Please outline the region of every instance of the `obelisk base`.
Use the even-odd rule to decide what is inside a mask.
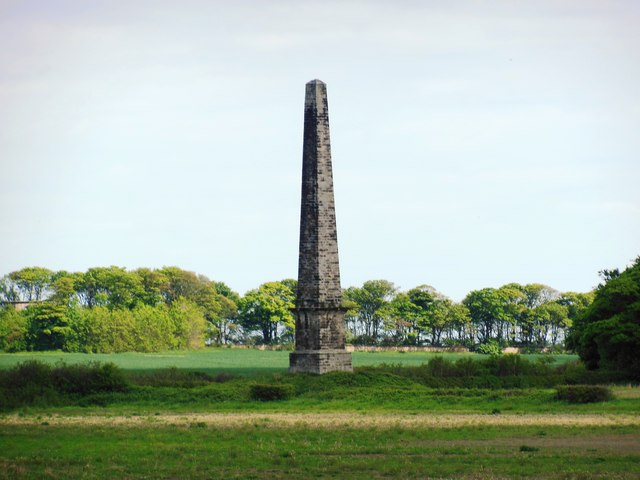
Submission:
[[[351,353],[344,350],[337,349],[333,350],[329,349],[317,350],[297,351],[290,353],[290,363],[289,372],[293,373],[300,372],[322,374],[333,371],[353,371]]]

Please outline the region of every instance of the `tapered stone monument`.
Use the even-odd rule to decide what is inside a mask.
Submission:
[[[345,350],[344,310],[341,305],[341,292],[334,198],[326,85],[321,80],[313,80],[306,84],[304,124],[302,191],[297,298],[295,313],[296,318],[295,351],[290,354],[290,372],[324,373],[337,370],[352,371],[351,353]]]

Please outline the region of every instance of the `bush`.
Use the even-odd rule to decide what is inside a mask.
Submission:
[[[86,365],[70,365],[60,364],[53,368],[48,364],[35,360],[25,362],[0,373],[0,404],[3,410],[25,405],[56,405],[73,397],[75,401],[79,397],[100,393],[120,392],[127,389],[127,384],[120,369],[113,364],[109,363],[102,364],[97,362]]]
[[[551,366],[552,358],[547,358],[531,361],[519,355],[511,354],[505,354],[498,356],[464,358],[453,361],[443,356],[434,357],[429,362],[419,366],[381,365],[374,367],[364,367],[369,371],[385,371],[432,388],[485,388],[500,389],[545,387],[550,388],[556,385],[566,383],[562,373],[557,367]],[[363,371],[363,367],[359,367],[358,371]]]
[[[255,384],[250,386],[250,398],[253,400],[264,401],[285,400],[292,397],[294,392],[294,388],[293,385],[285,384]]]
[[[608,387],[593,385],[564,385],[556,387],[556,398],[559,400],[565,400],[571,403],[589,403],[602,402],[610,400],[613,398],[612,392]]]
[[[485,343],[478,346],[476,352],[480,354],[493,355],[502,355],[502,349],[498,343],[494,340],[490,340]]]
[[[52,387],[51,374],[52,367],[45,363],[35,360],[29,360],[19,364],[5,372],[2,379],[2,387],[15,391],[24,389],[31,386],[43,389]]]
[[[86,395],[96,393],[125,391],[127,388],[127,383],[121,370],[113,363],[92,362],[86,365],[81,364],[73,365],[58,364],[51,372],[52,382],[56,390],[61,393],[81,395]]]

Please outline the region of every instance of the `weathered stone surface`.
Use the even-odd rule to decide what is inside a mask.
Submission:
[[[290,372],[300,372],[321,374],[333,371],[352,371],[352,360],[351,353],[344,350],[328,350],[309,351],[297,351],[290,354]]]
[[[290,371],[323,373],[334,370],[352,370],[350,353],[345,352],[344,313],[341,307],[341,293],[330,142],[326,85],[318,79],[306,84],[304,128],[302,192],[298,280],[296,310],[296,351],[290,355]]]

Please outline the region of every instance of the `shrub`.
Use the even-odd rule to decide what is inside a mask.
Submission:
[[[85,396],[98,393],[120,392],[127,389],[127,384],[120,369],[113,364],[109,363],[102,364],[97,362],[86,365],[70,365],[60,364],[53,368],[48,364],[35,360],[25,362],[0,373],[0,404],[3,409],[11,408],[23,405],[57,405],[72,396]]]
[[[429,375],[436,377],[452,377],[459,376],[457,368],[457,364],[452,361],[441,356],[436,356],[429,361],[426,366],[427,371]]]
[[[564,385],[556,387],[556,398],[560,400],[565,400],[571,403],[587,403],[602,402],[610,400],[613,398],[612,392],[608,387],[595,385]]]
[[[478,346],[476,352],[480,354],[493,355],[502,355],[502,350],[500,346],[496,341],[492,339]]]
[[[30,386],[35,386],[46,389],[52,387],[51,376],[51,366],[40,361],[34,360],[29,360],[19,364],[5,372],[2,381],[2,386],[13,391],[20,390]]]
[[[250,386],[250,398],[253,400],[264,401],[285,400],[292,397],[294,392],[294,388],[293,385],[285,384],[255,384]]]
[[[549,367],[551,358],[540,359],[534,362],[530,361],[518,354],[506,354],[499,356],[492,356],[488,358],[480,360],[481,364],[487,368],[491,374],[498,376],[529,375],[550,375],[553,370]]]
[[[73,365],[58,364],[51,372],[51,378],[55,389],[61,393],[83,395],[104,392],[110,392],[125,391],[127,388],[127,383],[121,370],[113,363],[92,362],[86,365],[81,364]]]
[[[525,445],[521,445],[519,450],[521,451],[519,452],[535,452],[539,451],[539,448],[531,446]]]

